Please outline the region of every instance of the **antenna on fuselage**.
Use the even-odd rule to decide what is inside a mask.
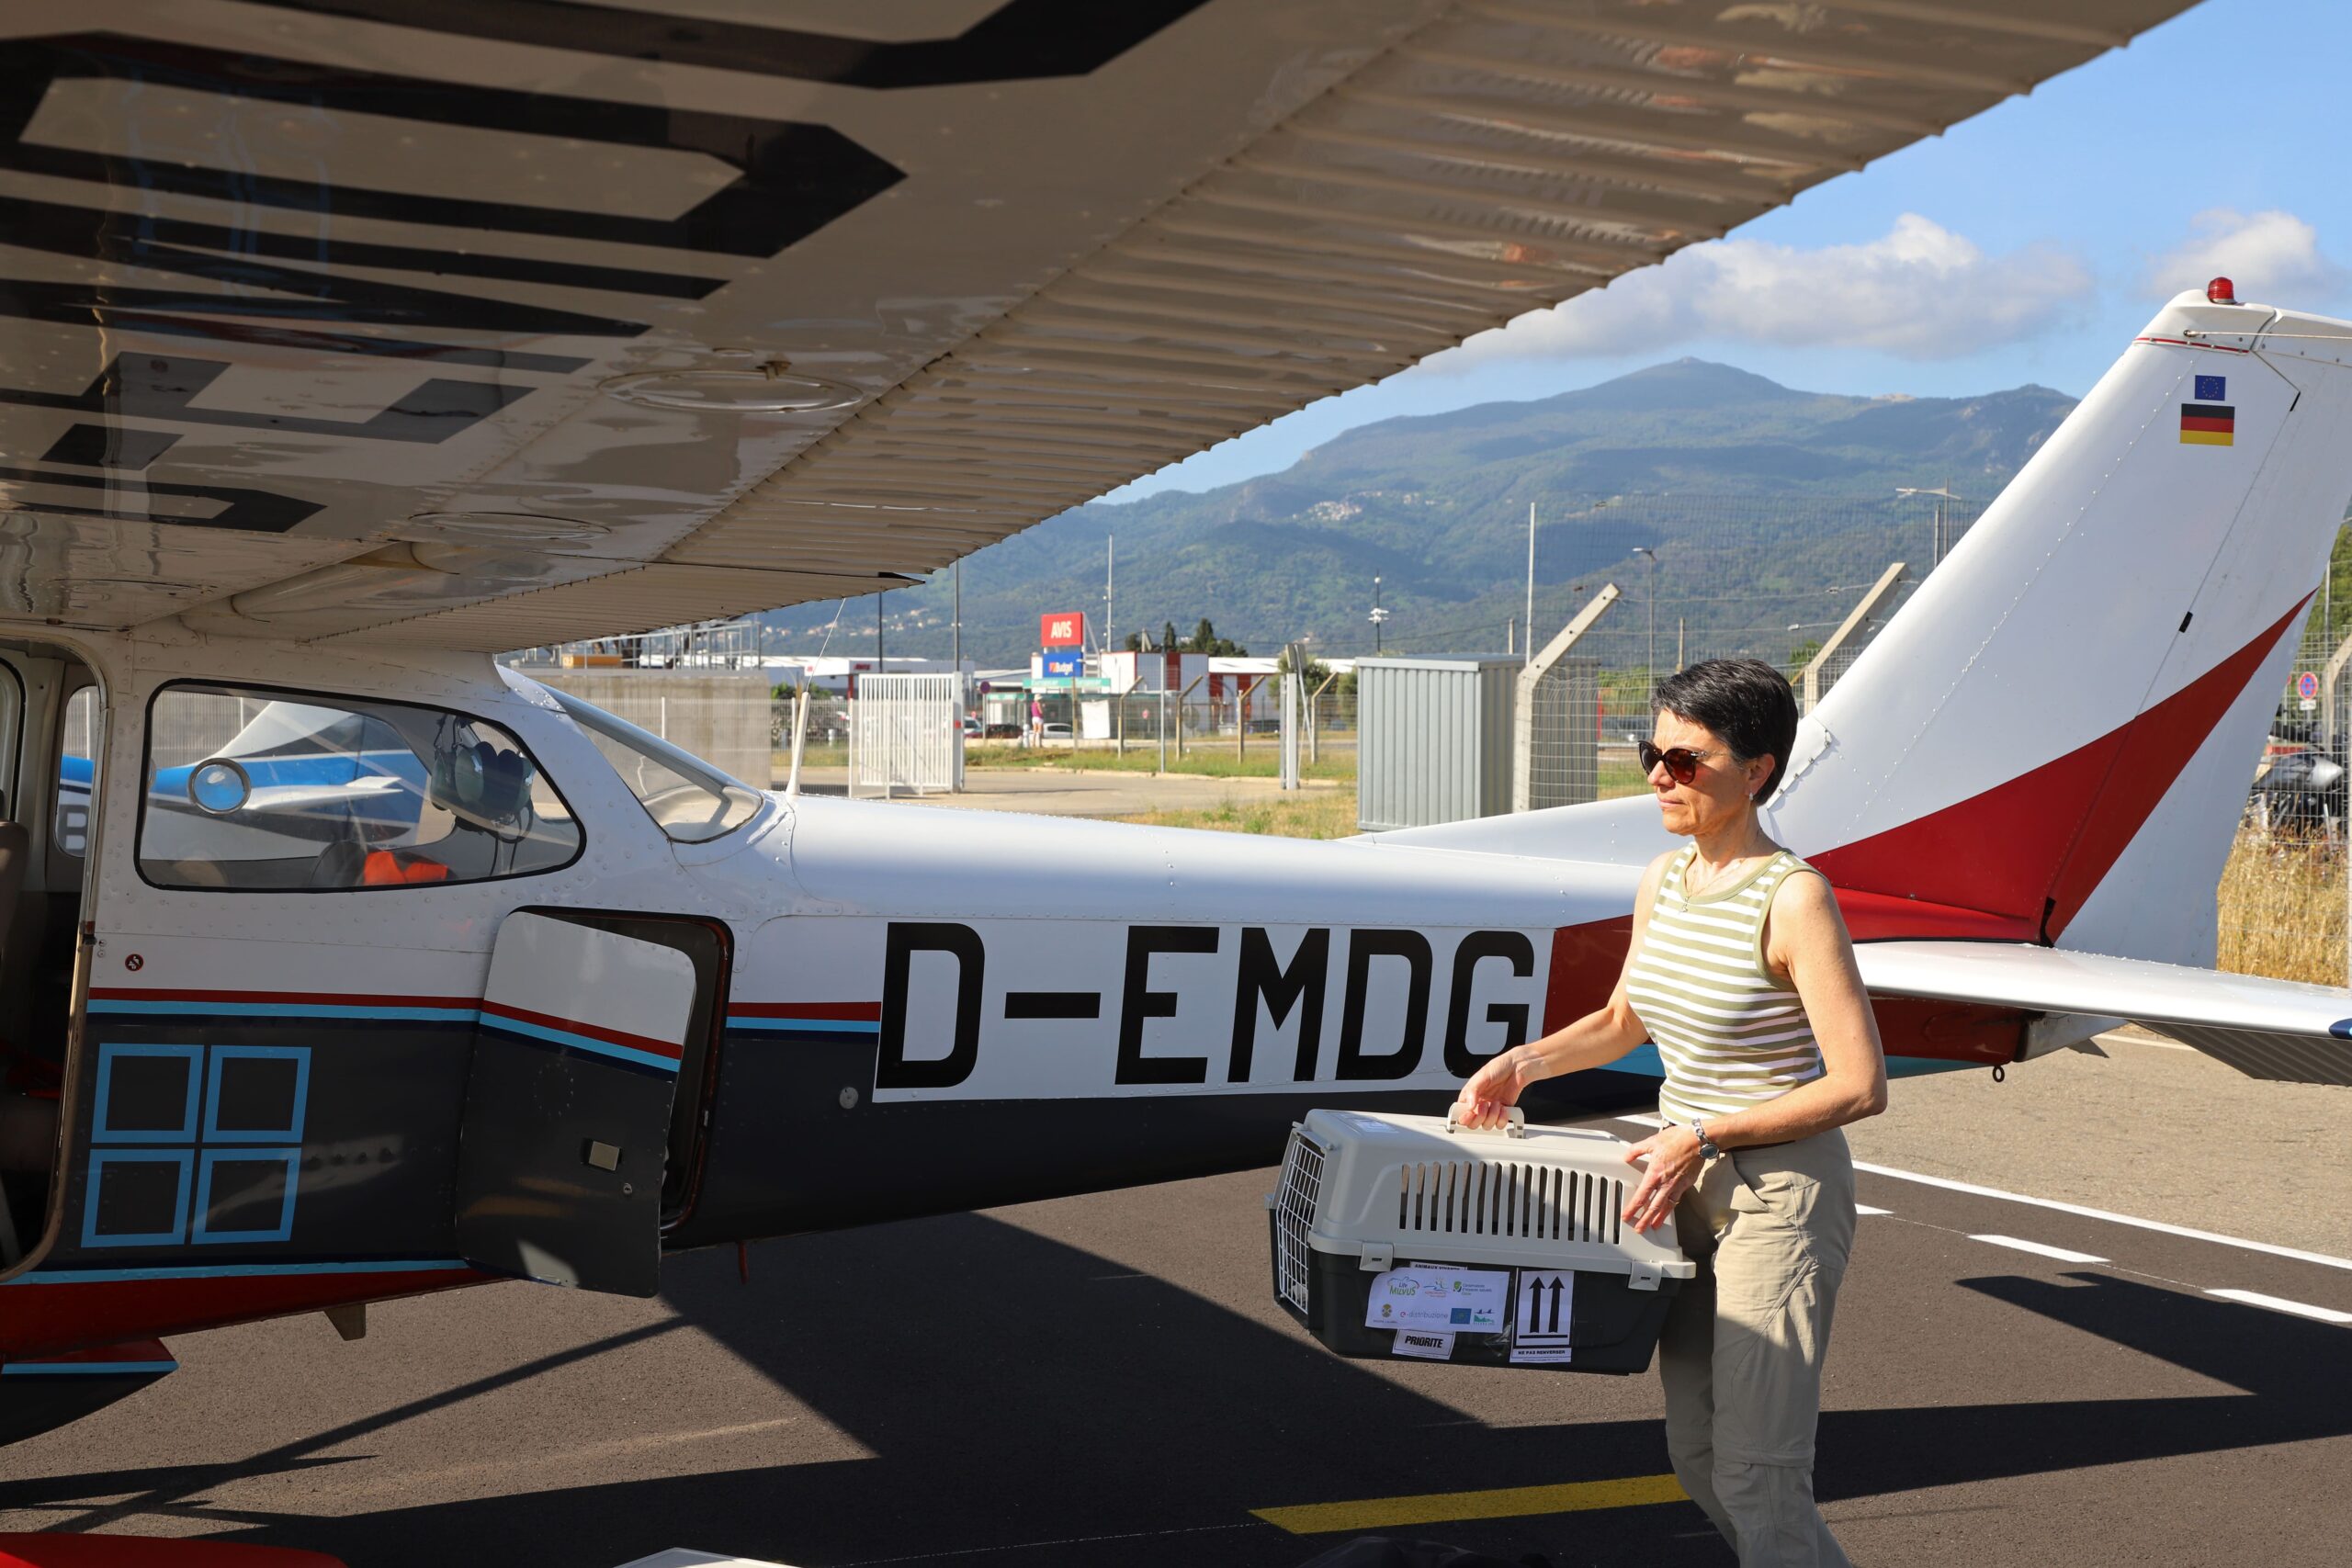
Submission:
[[[787,782],[784,794],[786,799],[797,798],[799,792],[809,685],[808,673],[805,669],[799,689],[795,698],[792,743]]]

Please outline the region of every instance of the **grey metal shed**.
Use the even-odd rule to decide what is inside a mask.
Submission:
[[[1422,826],[1509,812],[1513,802],[1513,692],[1524,660],[1511,654],[1434,658],[1374,657],[1357,660],[1359,715],[1359,827],[1367,831]]]

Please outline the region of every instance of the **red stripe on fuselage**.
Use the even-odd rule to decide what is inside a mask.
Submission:
[[[93,986],[88,994],[94,999],[222,1004],[311,1005],[345,1007],[476,1009],[481,1004],[479,996],[447,997],[413,995],[161,988]]]
[[[879,1022],[882,1006],[878,1001],[858,1002],[751,1002],[731,1001],[729,1007],[730,1016],[848,1021]]]
[[[386,1300],[490,1280],[491,1277],[465,1268],[395,1272],[84,1281],[22,1279],[0,1289],[0,1351],[12,1359],[49,1356],[80,1348],[232,1325],[354,1303]]]
[[[683,1046],[678,1043],[524,1009],[510,1004],[484,999],[481,1010],[489,1015],[503,1017],[558,1031],[575,1033],[602,1042],[677,1060],[683,1056]]]

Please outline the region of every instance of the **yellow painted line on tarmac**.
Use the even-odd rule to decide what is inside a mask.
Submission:
[[[1309,1534],[1602,1509],[1685,1501],[1688,1495],[1672,1474],[1662,1474],[1611,1480],[1400,1496],[1252,1509],[1253,1516],[1293,1534]]]

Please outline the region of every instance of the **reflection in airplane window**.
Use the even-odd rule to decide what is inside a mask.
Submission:
[[[96,738],[96,687],[85,686],[74,692],[66,702],[60,731],[60,761],[52,841],[57,850],[80,858],[86,852]]]
[[[763,796],[684,750],[577,697],[550,688],[549,694],[578,724],[613,766],[660,829],[673,841],[692,843],[714,840],[750,820],[759,810]]]
[[[582,835],[566,805],[514,736],[495,724],[440,709],[384,703],[324,704],[305,695],[183,683],[164,688],[150,708],[147,788],[141,813],[138,863],[147,881],[166,887],[316,891],[441,885],[554,870],[577,857]]]

